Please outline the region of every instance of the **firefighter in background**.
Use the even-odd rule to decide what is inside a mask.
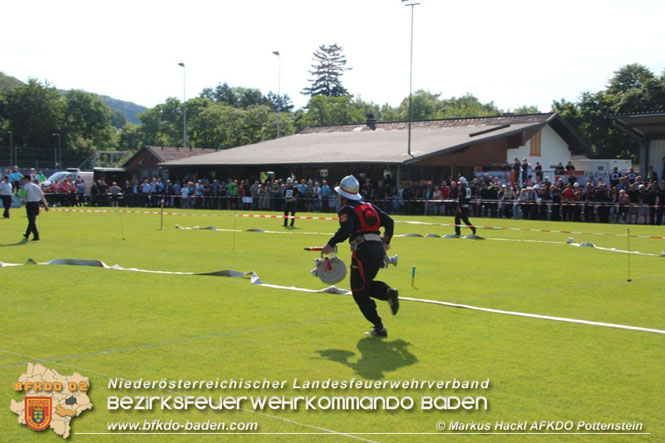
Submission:
[[[300,194],[299,189],[293,185],[293,180],[291,177],[287,177],[286,184],[283,195],[284,201],[284,221],[283,226],[287,227],[290,212],[291,218],[290,227],[293,228],[295,220],[295,215],[297,208],[297,199]]]
[[[387,332],[377,311],[376,304],[373,299],[383,300],[389,303],[392,314],[396,315],[399,308],[398,291],[390,287],[385,283],[374,279],[384,263],[385,251],[390,248],[390,242],[393,234],[394,222],[390,216],[380,209],[372,204],[364,201],[359,193],[359,181],[353,176],[346,176],[341,181],[339,186],[335,188],[341,203],[340,211],[338,212],[340,227],[336,233],[322,249],[322,254],[329,254],[333,252],[336,245],[348,239],[352,249],[351,278],[351,288],[354,299],[365,318],[373,324],[373,329],[365,333],[370,336],[387,337]],[[382,237],[380,234],[381,227],[385,229]]]
[[[461,221],[463,221],[467,226],[471,228],[473,234],[476,235],[476,229],[469,220],[469,208],[472,195],[472,192],[465,177],[461,177],[458,182],[459,188],[455,220],[455,235],[460,236],[461,232]]]

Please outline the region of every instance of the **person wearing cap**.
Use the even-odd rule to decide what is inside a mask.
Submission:
[[[460,236],[461,234],[461,221],[463,221],[467,226],[471,228],[473,234],[476,235],[476,229],[469,220],[469,208],[472,195],[472,192],[465,177],[460,177],[458,184],[459,187],[457,201],[457,206],[455,218],[455,235]]]
[[[22,180],[23,184],[23,189],[26,195],[26,210],[28,221],[28,226],[24,235],[24,239],[28,240],[30,234],[33,233],[33,241],[39,241],[40,238],[36,223],[36,218],[39,213],[39,202],[42,202],[46,211],[49,210],[48,205],[43,192],[40,187],[31,181],[31,175],[25,175]]]
[[[353,297],[364,317],[373,325],[373,329],[365,333],[370,336],[387,337],[387,331],[384,326],[381,318],[378,314],[376,304],[373,299],[383,300],[389,303],[392,314],[396,315],[399,308],[398,291],[390,287],[384,282],[375,280],[376,275],[384,263],[385,251],[389,249],[394,227],[394,221],[389,215],[371,203],[363,201],[362,196],[358,193],[360,186],[358,180],[351,175],[343,178],[340,183],[335,189],[340,201],[341,207],[338,213],[340,227],[335,234],[322,249],[322,254],[329,254],[333,252],[336,245],[348,239],[352,249],[352,257],[350,281]],[[380,230],[383,226],[383,236],[380,235]]]
[[[289,216],[289,212],[291,216],[291,220],[290,227],[293,229],[295,220],[295,214],[297,210],[297,198],[301,193],[298,187],[294,186],[293,180],[291,177],[287,177],[286,184],[283,195],[284,201],[284,222],[282,226],[287,227]]]
[[[5,175],[0,183],[0,193],[4,210],[3,214],[3,218],[10,218],[10,209],[12,201],[12,184],[11,186],[9,175]]]

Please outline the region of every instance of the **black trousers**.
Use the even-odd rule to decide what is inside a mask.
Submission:
[[[297,201],[293,200],[295,201],[285,201],[284,208],[284,226],[287,226],[288,219],[287,217],[289,213],[290,213],[292,217],[295,217],[295,215],[297,207]],[[291,218],[291,223],[289,225],[294,226],[295,218]]]
[[[388,291],[390,288],[385,282],[374,280],[384,261],[385,251],[383,242],[379,241],[366,241],[358,246],[352,255],[352,259],[350,277],[351,286],[353,297],[360,310],[366,319],[373,324],[376,329],[383,329],[383,323],[376,310],[376,304],[372,298],[382,300],[388,300],[389,296]]]
[[[462,220],[467,225],[472,229],[472,233],[475,234],[476,230],[475,228],[469,220],[468,215],[469,217],[469,209],[463,207],[456,210],[455,221],[455,233],[460,236],[461,230],[460,224]]]
[[[39,234],[36,223],[36,219],[39,212],[39,202],[26,202],[26,210],[28,221],[28,226],[25,235],[27,239],[32,232],[33,235],[33,239],[39,239]]]
[[[9,218],[10,216],[9,212],[11,205],[12,200],[12,196],[11,195],[7,196],[3,195],[2,198],[2,202],[4,210],[3,215],[4,218]]]

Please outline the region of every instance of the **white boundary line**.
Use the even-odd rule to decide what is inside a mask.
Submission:
[[[124,268],[117,265],[109,266],[100,261],[68,259],[69,260],[52,260],[38,265],[60,264],[81,265],[88,263],[94,263],[99,267],[113,270],[165,274],[196,275],[207,276],[215,275],[238,278],[247,276],[251,276],[250,281],[251,285],[263,286],[278,289],[312,293],[331,293],[349,295],[350,291],[333,286],[318,290],[289,286],[269,284],[262,282],[257,274],[253,272],[246,273],[232,270],[226,270],[209,273],[196,273],[188,272],[147,270],[135,268]],[[665,330],[618,324],[577,319],[504,310],[480,307],[435,300],[406,297],[400,297],[402,300],[460,308],[491,313],[555,321],[636,331],[660,334],[665,335]],[[9,264],[0,262],[0,267],[7,266],[22,266],[19,264]]]
[[[609,323],[577,319],[544,315],[501,310],[497,309],[478,307],[470,305],[460,304],[433,300],[412,298],[408,297],[400,297],[400,300],[405,300],[418,302],[472,310],[493,313],[508,315],[531,318],[581,324],[637,331],[661,334],[665,335],[665,330]]]

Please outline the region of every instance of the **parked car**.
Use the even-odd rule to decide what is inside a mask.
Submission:
[[[74,182],[79,178],[82,178],[86,186],[85,193],[86,197],[90,195],[93,182],[93,172],[87,171],[81,171],[75,168],[71,168],[64,171],[59,171],[54,173],[44,181],[41,185],[46,190],[52,186],[56,181],[57,179],[64,180],[68,178],[72,178]]]

